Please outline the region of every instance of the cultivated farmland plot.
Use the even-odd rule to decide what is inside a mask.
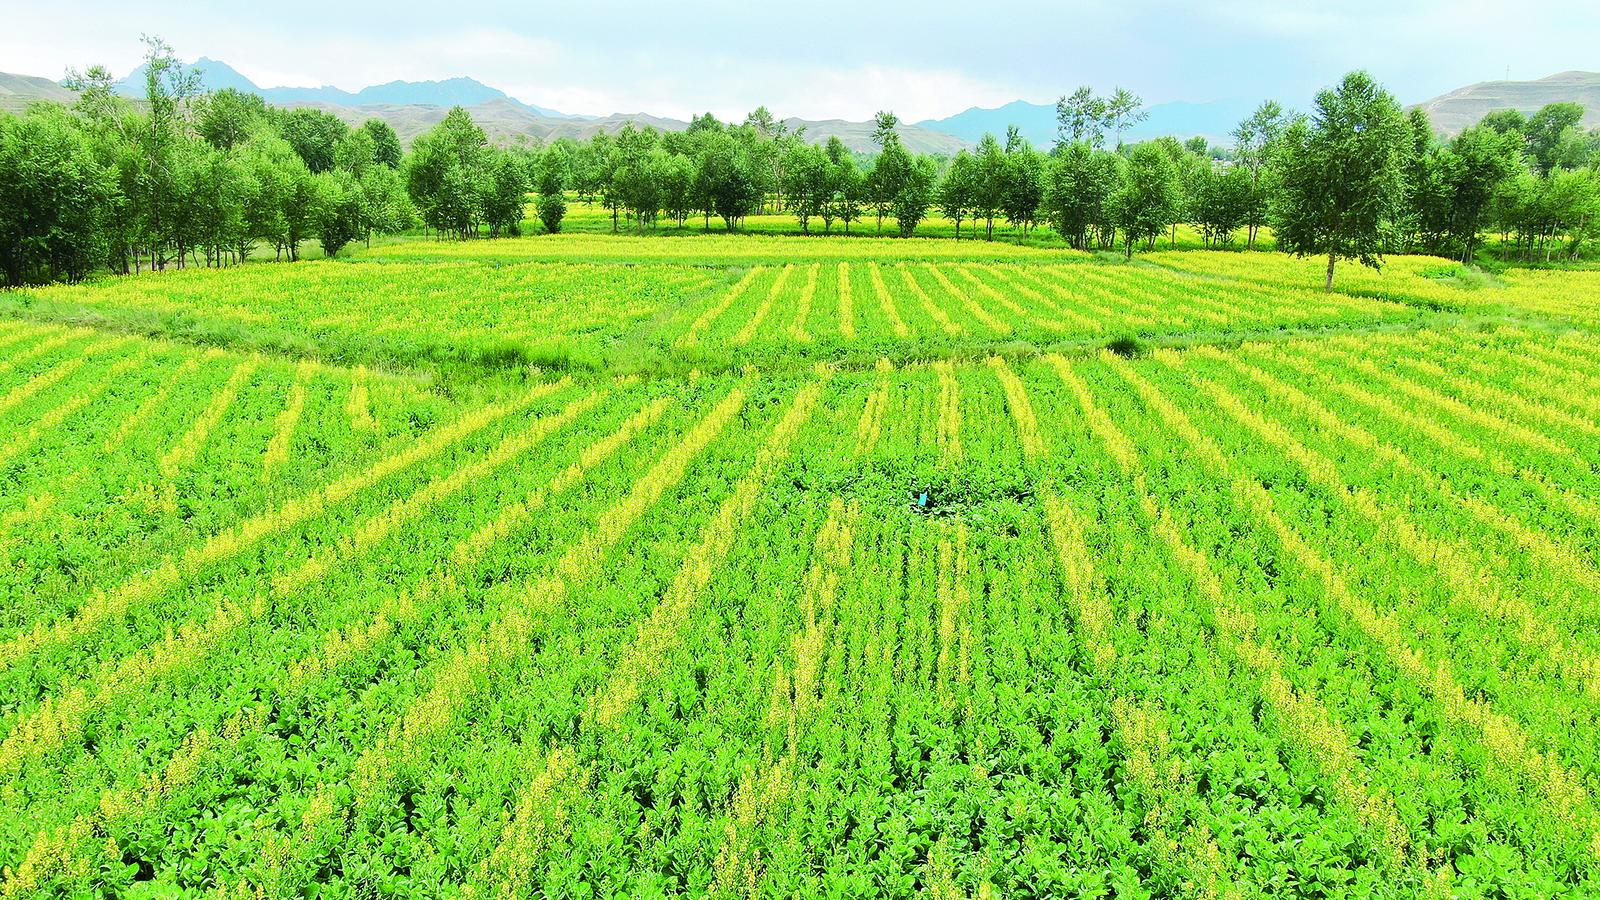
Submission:
[[[1587,273],[1514,272],[1475,289],[1434,278],[1440,261],[1413,259],[1324,295],[1313,266],[1252,254],[1155,254],[1139,267],[1043,252],[773,239],[639,239],[656,258],[634,265],[472,259],[515,243],[395,244],[340,262],[182,272],[0,297],[0,895],[411,896],[1594,896],[1600,889],[1600,284]]]

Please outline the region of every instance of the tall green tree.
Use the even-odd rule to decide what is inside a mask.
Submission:
[[[1079,87],[1070,95],[1065,95],[1057,101],[1056,108],[1058,131],[1057,140],[1059,147],[1085,143],[1092,147],[1099,147],[1103,139],[1108,113],[1106,101],[1095,96],[1091,88],[1085,85]]]
[[[363,238],[370,244],[372,233],[399,233],[416,227],[419,215],[405,190],[403,178],[397,171],[380,164],[370,168],[358,179],[365,209]]]
[[[1252,114],[1241,122],[1233,131],[1235,162],[1249,174],[1249,189],[1246,200],[1242,223],[1246,230],[1246,249],[1253,249],[1261,228],[1269,223],[1270,199],[1274,191],[1272,163],[1290,119],[1276,101],[1267,100],[1261,103]]]
[[[1563,165],[1581,164],[1581,160],[1572,158],[1563,152],[1571,147],[1577,126],[1583,116],[1583,106],[1572,102],[1560,102],[1546,105],[1529,118],[1524,129],[1529,155],[1540,174],[1546,174]]]
[[[333,170],[313,176],[314,194],[314,223],[320,243],[327,258],[334,258],[345,246],[361,237],[366,230],[366,211],[364,196],[354,175],[345,170]]]
[[[973,156],[974,176],[972,199],[972,210],[974,218],[984,223],[984,237],[992,241],[994,221],[1001,211],[1007,184],[1006,157],[1001,147],[992,134],[985,134],[979,143]]]
[[[1143,100],[1137,95],[1120,86],[1115,88],[1113,95],[1104,102],[1104,120],[1116,138],[1116,147],[1120,149],[1122,145],[1122,135],[1124,131],[1141,123],[1147,118],[1148,112],[1143,109]]]
[[[248,173],[233,155],[198,141],[185,155],[184,177],[191,239],[203,252],[206,264],[220,266],[243,241],[247,222],[246,204],[254,194]]]
[[[1125,253],[1130,259],[1135,244],[1141,240],[1151,245],[1177,218],[1180,193],[1177,170],[1171,154],[1155,142],[1146,142],[1134,146],[1130,153],[1120,182],[1107,201],[1110,222],[1121,234]]]
[[[903,237],[910,237],[933,205],[937,178],[937,165],[930,157],[918,156],[910,159],[904,179],[892,202],[891,212],[895,220],[899,234]]]
[[[1521,142],[1515,134],[1503,134],[1483,126],[1465,129],[1453,139],[1443,157],[1439,178],[1449,210],[1446,230],[1459,249],[1460,257],[1466,263],[1474,258],[1480,233],[1487,223],[1491,203],[1504,184],[1524,168]]]
[[[296,261],[300,259],[299,246],[318,232],[323,204],[317,179],[296,155],[299,165],[288,164],[284,168],[286,178],[281,198],[282,206],[281,213],[284,229],[281,239],[281,252],[286,252],[290,261]]]
[[[803,233],[809,233],[810,219],[827,215],[827,206],[832,198],[831,163],[822,148],[797,142],[786,149],[785,154],[783,188],[789,199],[789,208],[801,226]]]
[[[1232,241],[1236,230],[1246,227],[1251,207],[1252,186],[1249,172],[1238,166],[1222,168],[1204,159],[1187,187],[1185,199],[1189,220],[1201,233],[1206,248],[1223,248]]]
[[[1319,92],[1311,120],[1292,124],[1283,137],[1281,188],[1274,205],[1274,220],[1279,249],[1300,256],[1324,255],[1328,258],[1324,290],[1331,291],[1337,259],[1350,259],[1375,268],[1382,265],[1385,229],[1404,199],[1404,173],[1410,129],[1395,99],[1364,71],[1348,73],[1338,87]]]
[[[873,143],[882,148],[886,147],[891,138],[898,139],[898,131],[899,117],[891,111],[878,111],[874,117],[874,129],[872,137]]]
[[[976,183],[978,177],[976,160],[967,150],[963,149],[957,153],[939,187],[938,202],[944,216],[955,223],[955,237],[959,241],[962,222],[971,216],[975,205]]]
[[[175,239],[177,181],[179,169],[175,158],[179,145],[191,131],[187,117],[191,100],[200,93],[199,73],[183,66],[167,43],[157,37],[146,36],[144,61],[145,93],[142,109],[129,131],[135,151],[132,192],[129,199],[135,210],[141,242],[149,253],[151,268],[165,268]]]
[[[313,174],[329,171],[335,167],[337,148],[349,130],[342,120],[325,111],[307,107],[291,109],[281,117],[280,132],[284,138],[302,159]]]
[[[105,235],[102,228],[108,197],[115,188],[111,174],[100,164],[67,113],[57,108],[39,107],[22,118],[0,115],[0,275],[5,285],[14,286],[32,282],[82,279],[105,259]]]
[[[201,97],[196,104],[196,129],[205,140],[218,150],[230,151],[245,142],[253,131],[262,126],[269,116],[264,99],[256,94],[226,88]]]
[[[1043,205],[1046,220],[1074,249],[1089,250],[1099,235],[1109,243],[1110,227],[1107,211],[1110,197],[1120,180],[1120,170],[1124,163],[1117,155],[1094,148],[1086,139],[1058,147],[1046,166]]]
[[[837,219],[843,222],[847,234],[851,223],[860,218],[862,211],[862,200],[865,190],[864,178],[853,156],[837,136],[832,136],[824,149],[831,166],[830,182],[832,186],[832,192],[825,220],[825,227],[831,227],[831,219]]]
[[[722,218],[728,231],[733,231],[739,221],[756,208],[760,200],[759,184],[745,149],[735,137],[725,133],[709,135],[697,160],[696,191],[706,215],[709,230],[709,218],[714,215]]]
[[[1013,228],[1021,228],[1025,233],[1036,224],[1044,196],[1044,157],[1022,138],[1013,126],[1008,137],[1005,153],[1004,182],[1000,206],[1001,212]]]
[[[661,209],[681,228],[695,209],[695,183],[696,169],[692,160],[686,155],[664,153],[652,164],[651,175],[658,181]]]
[[[482,199],[484,224],[488,227],[491,238],[505,235],[516,236],[521,233],[521,224],[526,208],[526,196],[529,189],[526,168],[509,150],[493,150],[488,154],[485,169],[486,182]]]
[[[397,134],[389,122],[376,118],[369,118],[358,129],[371,138],[374,149],[373,157],[376,162],[391,169],[399,169],[403,159],[403,149]]]
[[[880,114],[880,126],[887,122],[888,130],[883,133],[881,150],[875,160],[867,179],[867,190],[877,221],[877,230],[881,232],[883,219],[891,215],[897,198],[908,182],[913,161],[893,127],[895,121],[892,114]]]
[[[493,186],[486,170],[488,151],[487,136],[462,107],[455,107],[432,129],[417,137],[405,168],[406,187],[425,224],[443,233],[463,237],[475,234],[484,220],[484,203]]]
[[[536,188],[539,195],[537,207],[541,221],[548,232],[554,234],[559,232],[566,212],[565,192],[569,181],[572,159],[566,148],[559,142],[545,149],[538,160],[538,176]]]

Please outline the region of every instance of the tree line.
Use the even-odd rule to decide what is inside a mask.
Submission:
[[[6,285],[78,279],[100,269],[122,274],[190,265],[219,266],[241,262],[265,246],[279,259],[298,260],[304,243],[315,238],[329,257],[356,241],[426,225],[454,234],[514,233],[520,226],[528,183],[526,159],[493,146],[459,109],[405,153],[393,127],[375,118],[354,129],[324,110],[271,108],[258,96],[229,89],[203,94],[197,72],[181,65],[163,41],[147,39],[144,100],[134,103],[115,94],[113,77],[102,66],[69,74],[68,84],[80,93],[73,106],[36,103],[22,116],[0,115],[0,277]]]
[[[1057,102],[1058,139],[1048,151],[1037,150],[1014,129],[947,158],[911,153],[901,140],[893,113],[876,115],[870,154],[853,153],[835,136],[819,147],[761,107],[737,124],[697,115],[682,132],[633,127],[539,146],[495,147],[464,109],[453,109],[406,151],[392,128],[376,118],[354,128],[321,110],[269,108],[260,97],[227,89],[206,94],[163,42],[149,38],[142,103],[114,96],[110,74],[97,67],[69,77],[80,98],[70,107],[38,103],[22,116],[0,115],[0,271],[6,284],[79,279],[96,270],[130,273],[173,266],[234,264],[269,246],[277,259],[298,260],[302,243],[315,238],[330,257],[354,242],[420,227],[446,237],[519,235],[531,193],[543,231],[561,231],[569,199],[604,205],[614,231],[654,229],[665,222],[737,230],[749,214],[791,214],[805,234],[871,222],[874,231],[910,235],[935,211],[971,237],[995,238],[997,221],[1023,236],[1046,225],[1072,248],[1134,253],[1191,224],[1207,247],[1254,247],[1263,228],[1272,228],[1279,250],[1328,257],[1329,285],[1338,258],[1377,265],[1386,252],[1429,252],[1473,260],[1484,232],[1497,231],[1510,252],[1525,259],[1577,256],[1600,223],[1600,138],[1579,128],[1582,109],[1555,103],[1530,116],[1500,111],[1447,141],[1437,137],[1422,110],[1407,112],[1368,75],[1356,71],[1318,95],[1309,115],[1266,101],[1234,131],[1231,147],[1164,138],[1125,145],[1122,134],[1145,118],[1140,98],[1121,88],[1104,98],[1083,87]]]
[[[737,126],[699,115],[683,133],[632,128],[582,141],[560,140],[542,152],[540,202],[563,204],[568,190],[610,209],[613,229],[655,227],[663,215],[677,226],[696,213],[734,230],[745,215],[771,208],[788,211],[806,233],[872,217],[880,233],[887,218],[907,236],[934,210],[973,236],[994,239],[997,220],[1023,235],[1044,224],[1079,250],[1153,248],[1182,223],[1194,227],[1206,247],[1255,246],[1263,228],[1272,228],[1279,249],[1329,258],[1329,273],[1339,258],[1377,265],[1385,253],[1427,252],[1472,261],[1485,231],[1498,231],[1510,253],[1524,260],[1577,257],[1600,226],[1600,133],[1581,130],[1582,107],[1571,103],[1550,104],[1531,116],[1501,111],[1448,140],[1438,137],[1422,109],[1407,111],[1365,72],[1355,72],[1318,94],[1310,114],[1291,113],[1273,101],[1264,102],[1233,131],[1231,147],[1215,147],[1199,136],[1184,142],[1168,137],[1127,145],[1121,134],[1145,118],[1140,98],[1121,88],[1104,98],[1083,87],[1057,103],[1058,138],[1049,152],[1039,152],[1011,127],[1003,143],[991,135],[947,160],[912,154],[900,142],[893,113],[878,113],[873,138],[877,153],[860,160],[835,137],[819,148],[780,124],[762,107]]]

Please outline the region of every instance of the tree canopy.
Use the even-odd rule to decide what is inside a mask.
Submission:
[[[1582,109],[1558,102],[1533,113],[1498,111],[1449,140],[1440,139],[1420,109],[1407,115],[1371,77],[1357,71],[1319,95],[1309,117],[1265,101],[1234,130],[1231,148],[1200,138],[1123,142],[1144,115],[1141,99],[1121,87],[1104,97],[1083,86],[1057,101],[1058,140],[1046,153],[1030,145],[1015,126],[949,158],[912,153],[901,138],[899,116],[883,110],[872,121],[871,152],[852,152],[836,135],[818,143],[763,106],[734,123],[699,114],[681,132],[626,125],[588,138],[496,146],[465,109],[456,108],[406,146],[388,123],[372,118],[353,128],[318,108],[272,108],[256,95],[228,89],[205,93],[163,42],[146,43],[146,100],[135,105],[117,96],[110,73],[98,66],[70,75],[79,97],[70,108],[42,103],[21,116],[0,114],[0,270],[7,284],[246,260],[263,243],[280,259],[296,260],[310,238],[334,257],[355,241],[421,226],[438,238],[496,237],[566,229],[570,199],[606,207],[612,230],[699,226],[738,230],[749,216],[776,211],[792,216],[801,234],[849,231],[866,214],[899,235],[914,235],[935,211],[954,224],[955,237],[1026,239],[1042,224],[1072,249],[1135,252],[1187,222],[1207,247],[1253,246],[1268,225],[1282,251],[1328,258],[1327,288],[1340,258],[1378,266],[1386,253],[1423,251],[1474,260],[1488,231],[1501,234],[1497,251],[1530,259],[1577,255],[1600,229],[1600,133],[1582,130]]]

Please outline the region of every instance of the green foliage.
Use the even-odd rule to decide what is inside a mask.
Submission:
[[[537,158],[535,187],[539,195],[537,207],[540,219],[548,233],[554,234],[559,232],[566,213],[565,192],[572,177],[573,158],[565,145],[557,143],[550,146]]]
[[[348,244],[366,233],[367,219],[367,205],[360,183],[347,171],[340,170],[314,176],[315,206],[315,228],[326,257],[333,258]]]
[[[1105,100],[1094,95],[1091,87],[1084,85],[1076,89],[1073,94],[1064,96],[1057,101],[1058,146],[1069,146],[1085,143],[1092,148],[1098,148],[1103,140],[1107,110]]]
[[[216,149],[228,151],[242,144],[269,119],[270,115],[263,99],[259,95],[228,88],[202,96],[199,100],[195,123],[197,133]]]
[[[1006,145],[1003,173],[1003,185],[1000,202],[1000,211],[1014,229],[1031,230],[1037,223],[1045,192],[1045,158],[1024,141],[1013,127]]]
[[[726,230],[831,232],[839,222],[848,234],[863,214],[895,219],[898,233],[958,237],[968,222],[979,222],[992,241],[997,218],[1009,223],[1012,243],[1093,251],[1152,246],[1164,227],[1175,249],[1186,234],[1202,247],[1232,247],[1240,230],[1247,250],[1275,217],[1287,251],[1379,262],[1383,253],[1422,250],[1470,259],[1570,264],[1592,247],[1600,186],[1591,175],[1600,136],[1580,131],[1581,111],[1558,103],[1531,116],[1494,115],[1445,144],[1436,139],[1422,111],[1377,130],[1395,132],[1401,191],[1373,182],[1376,131],[1340,123],[1378,110],[1345,86],[1323,96],[1353,109],[1326,107],[1317,122],[1298,121],[1269,101],[1239,125],[1231,151],[1192,139],[1186,146],[1166,137],[1131,148],[1120,146],[1123,132],[1142,118],[1140,98],[1121,88],[1104,98],[1083,87],[1057,104],[1063,139],[1045,157],[1010,127],[1003,143],[991,136],[949,161],[912,155],[898,136],[899,117],[883,111],[873,121],[877,154],[852,153],[836,135],[820,147],[762,106],[736,125],[702,114],[682,133],[632,125],[582,141],[563,138],[546,147],[496,148],[464,109],[454,109],[406,153],[392,128],[376,118],[353,130],[317,109],[270,109],[257,96],[227,90],[201,95],[197,74],[182,67],[162,41],[147,42],[147,101],[137,107],[114,94],[115,78],[99,67],[69,76],[80,97],[62,123],[95,164],[73,170],[105,176],[70,199],[90,233],[51,238],[72,263],[39,267],[28,278],[78,278],[101,267],[114,273],[243,262],[265,244],[278,259],[298,260],[302,243],[319,236],[311,178],[345,172],[358,184],[361,212],[327,221],[358,221],[362,240],[424,226],[433,236],[463,238],[516,236],[532,211],[548,232],[595,229],[601,204],[611,231],[682,233],[691,217],[719,218]],[[348,229],[339,227],[326,243],[348,247]],[[1501,240],[1485,252],[1482,233],[1498,230]],[[1386,95],[1368,78],[1360,89],[1373,98]],[[1099,149],[1111,134],[1118,139],[1115,153]]]
[[[1096,149],[1084,140],[1058,147],[1048,162],[1043,203],[1047,220],[1058,233],[1065,237],[1074,249],[1088,250],[1096,243],[1109,243],[1111,197],[1121,180],[1124,163],[1121,157]]]
[[[782,184],[789,208],[799,223],[803,232],[809,233],[810,219],[824,217],[834,196],[833,165],[821,147],[804,144],[794,144],[785,151],[782,167],[784,172]]]
[[[1574,144],[1571,139],[1583,113],[1582,107],[1577,103],[1566,102],[1548,104],[1529,118],[1523,130],[1527,141],[1529,154],[1538,171],[1546,174],[1560,167],[1570,167],[1583,161],[1570,151]]]
[[[1600,283],[1590,272],[1508,271],[1492,292],[1436,280],[1438,261],[1401,257],[1318,294],[1318,264],[1270,254],[1161,253],[1115,267],[1006,242],[583,235],[390,244],[373,259],[181,272],[0,293],[0,472],[0,670],[3,890],[14,896],[180,896],[240,882],[263,896],[894,896],[1191,897],[1592,896],[1600,886],[1588,773],[1598,762],[1587,679],[1597,537],[1592,408]],[[1353,290],[1460,300],[1448,317]],[[578,261],[508,263],[496,256],[567,252]]]
[[[1241,166],[1218,167],[1207,160],[1199,160],[1189,171],[1184,189],[1187,218],[1201,233],[1206,246],[1218,248],[1229,246],[1237,230],[1248,226],[1251,217],[1253,187],[1249,170]]]
[[[1166,232],[1177,219],[1180,187],[1177,170],[1171,154],[1158,144],[1144,143],[1135,146],[1128,156],[1120,182],[1107,198],[1108,222],[1121,233],[1125,256],[1131,257],[1134,245],[1141,241],[1153,247],[1154,240]]]
[[[1418,275],[1467,290],[1480,290],[1503,286],[1502,282],[1491,274],[1475,266],[1460,264],[1451,264],[1426,268],[1420,271]]]
[[[1246,247],[1253,248],[1260,229],[1269,223],[1272,196],[1276,190],[1277,168],[1272,164],[1281,151],[1283,132],[1291,121],[1276,101],[1265,101],[1234,130],[1233,136],[1235,140],[1234,153],[1236,163],[1249,173],[1250,189],[1246,197],[1242,223],[1247,230]]]
[[[1520,140],[1517,135],[1480,126],[1464,130],[1445,146],[1420,148],[1415,155],[1413,183],[1408,203],[1416,216],[1423,246],[1436,251],[1453,252],[1463,260],[1474,258],[1480,232],[1486,223],[1494,200],[1518,173],[1525,171]]]
[[[701,207],[708,217],[714,215],[723,218],[726,230],[732,231],[739,220],[757,208],[762,196],[757,169],[746,146],[729,133],[710,133],[705,139],[697,165],[694,192],[701,200]]]
[[[349,128],[333,114],[310,107],[302,107],[287,111],[280,116],[279,131],[313,174],[318,174],[332,170],[336,166],[338,149],[349,133]]]
[[[1317,95],[1315,112],[1310,122],[1296,122],[1284,133],[1280,167],[1280,190],[1274,205],[1274,228],[1280,250],[1298,255],[1324,255],[1328,261],[1325,287],[1331,290],[1336,259],[1351,259],[1375,268],[1381,265],[1387,225],[1399,211],[1404,195],[1404,173],[1410,129],[1396,101],[1364,72],[1353,72],[1335,89],[1324,90]]]
[[[890,211],[901,237],[910,237],[927,214],[934,202],[934,194],[937,178],[937,167],[930,158],[920,157],[912,160],[893,199]]]
[[[973,171],[971,195],[973,217],[984,222],[986,238],[992,239],[994,220],[1000,213],[1006,189],[1006,159],[1003,151],[993,135],[986,134],[981,140],[973,156]]]
[[[107,201],[114,189],[110,173],[100,164],[65,114],[43,107],[20,119],[0,116],[0,271],[7,286],[60,279],[75,281],[85,277],[103,261],[106,248],[102,227]]]
[[[961,223],[973,214],[977,203],[978,181],[978,164],[971,153],[963,149],[957,153],[939,187],[938,194],[938,203],[943,215],[955,223],[955,236],[959,241]]]
[[[490,154],[487,162],[486,187],[482,198],[483,220],[492,238],[503,234],[513,236],[520,234],[520,224],[524,214],[529,186],[525,166],[508,151],[497,151]]]
[[[382,119],[372,118],[363,123],[359,130],[364,133],[371,139],[373,146],[373,159],[379,164],[391,169],[398,169],[403,161],[403,150],[399,139],[392,126]]]

